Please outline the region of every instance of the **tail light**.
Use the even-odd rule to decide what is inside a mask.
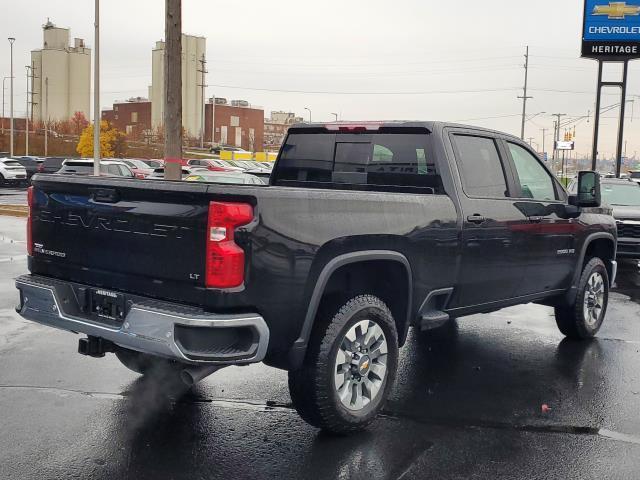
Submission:
[[[231,288],[241,286],[244,281],[245,259],[244,251],[234,241],[235,228],[250,223],[253,219],[253,210],[250,204],[223,202],[210,202],[209,207],[207,234],[205,284],[207,288]]]
[[[32,225],[33,215],[32,211],[33,207],[33,195],[34,187],[30,186],[27,190],[28,213],[27,222],[27,251],[29,256],[33,255]]]

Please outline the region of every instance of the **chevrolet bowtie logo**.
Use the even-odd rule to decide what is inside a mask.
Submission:
[[[627,5],[626,2],[609,2],[609,6],[602,5],[594,7],[593,15],[607,15],[609,19],[619,19],[624,20],[627,15],[632,16],[636,16],[640,15],[640,6],[632,5]]]

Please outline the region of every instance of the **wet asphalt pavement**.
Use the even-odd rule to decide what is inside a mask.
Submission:
[[[24,219],[0,217],[0,479],[218,479],[283,479],[552,478],[565,479],[640,478],[640,271],[634,261],[622,264],[618,289],[612,294],[606,322],[597,339],[590,342],[568,342],[557,332],[551,308],[534,305],[515,307],[492,314],[463,318],[427,335],[412,335],[402,352],[397,381],[385,412],[368,432],[345,438],[330,437],[305,424],[291,408],[285,373],[262,365],[222,369],[180,398],[179,392],[160,378],[143,379],[122,367],[112,354],[97,360],[76,354],[78,336],[23,321],[12,311],[17,299],[12,279],[27,270],[24,249]]]

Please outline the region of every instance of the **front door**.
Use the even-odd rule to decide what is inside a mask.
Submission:
[[[460,195],[463,218],[463,242],[459,288],[450,302],[451,307],[470,307],[512,298],[522,277],[522,266],[517,263],[517,243],[520,234],[516,226],[526,221],[525,216],[515,205],[509,193],[513,187],[513,177],[505,158],[505,153],[497,139],[461,130],[450,135],[463,190]]]
[[[506,150],[510,158],[516,182],[515,205],[527,218],[528,222],[522,225],[519,249],[521,258],[520,262],[526,263],[523,279],[515,293],[520,296],[567,288],[571,280],[577,254],[574,241],[576,230],[581,227],[575,220],[567,218],[565,213],[566,195],[552,175],[543,165],[539,158],[524,145],[514,141],[506,141]]]

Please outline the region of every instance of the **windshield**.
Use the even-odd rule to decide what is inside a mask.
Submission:
[[[630,206],[640,206],[640,187],[637,183],[631,183],[627,184],[602,184],[602,197],[603,201],[611,205]]]
[[[630,178],[640,178],[640,171],[636,171],[638,172],[630,172],[629,174]]]
[[[129,167],[141,169],[147,169],[151,168],[147,164],[140,160],[132,159],[127,159],[122,161],[129,166]]]

